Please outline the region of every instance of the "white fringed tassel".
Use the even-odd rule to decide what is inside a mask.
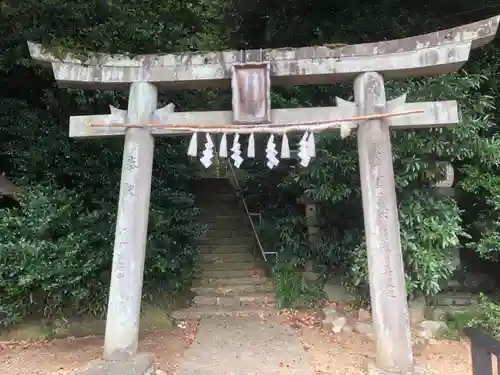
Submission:
[[[275,158],[278,153],[276,150],[276,146],[274,142],[274,136],[275,135],[271,134],[268,140],[267,146],[266,149],[266,156],[268,160],[267,164],[268,168],[272,169],[272,168],[276,167],[279,163],[279,159]]]
[[[308,151],[307,147],[308,143],[308,132],[305,132],[299,144],[299,149],[298,156],[300,160],[300,163],[303,167],[307,167],[309,163],[311,158]]]
[[[248,143],[247,156],[249,158],[255,158],[255,138],[253,133],[251,133],[249,137]]]
[[[343,139],[349,136],[351,132],[351,130],[350,126],[344,123],[341,123],[340,127],[340,131],[341,139]]]
[[[314,133],[312,132],[310,132],[308,137],[307,140],[307,149],[308,155],[312,158],[316,157],[316,151]]]
[[[282,139],[281,150],[280,157],[283,159],[289,159],[290,157],[290,152],[289,141],[287,136],[286,133],[284,133]]]
[[[241,145],[239,142],[239,134],[235,134],[233,142],[233,145],[231,149],[232,153],[231,158],[234,162],[234,167],[239,168],[243,162],[243,158],[239,155],[241,155]]]
[[[222,158],[226,158],[228,157],[227,144],[227,136],[224,132],[221,138],[219,150],[219,156]]]
[[[213,148],[214,146],[213,142],[209,133],[206,133],[206,137],[205,150],[203,151],[203,155],[200,159],[201,163],[207,168],[212,164],[212,160],[214,156]]]
[[[198,152],[197,151],[197,145],[198,143],[197,134],[198,133],[194,132],[190,140],[187,153],[188,156],[197,157]]]

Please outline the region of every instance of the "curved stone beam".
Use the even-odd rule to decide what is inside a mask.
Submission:
[[[437,47],[425,48],[413,51],[370,56],[310,59],[312,58],[297,59],[284,57],[270,61],[272,84],[286,84],[301,85],[334,83],[342,80],[353,79],[360,73],[372,71],[380,72],[387,78],[399,78],[411,76],[436,75],[455,72],[468,60],[471,43],[448,44]],[[127,89],[132,82],[144,81],[170,88],[189,88],[218,87],[229,85],[231,76],[231,63],[227,63],[229,56],[216,64],[196,64],[191,60],[187,61],[185,56],[179,56],[178,64],[168,64],[158,56],[154,63],[147,60],[130,60],[127,65],[116,65],[125,61],[113,59],[102,65],[92,65],[52,61],[55,79],[64,87],[75,87],[119,89]],[[164,55],[165,59],[178,57],[173,55]],[[221,53],[227,55],[229,51]]]
[[[172,88],[193,88],[230,86],[231,65],[244,62],[266,61],[270,62],[272,83],[278,85],[299,85],[333,83],[340,80],[351,79],[361,73],[369,71],[378,71],[388,78],[442,74],[456,71],[467,61],[470,49],[479,47],[490,42],[496,35],[500,20],[500,15],[488,19],[450,29],[403,39],[353,45],[332,49],[325,46],[239,51],[224,51],[220,52],[130,56],[126,55],[90,54],[83,59],[76,54],[69,52],[59,58],[53,53],[39,44],[28,42],[31,56],[38,61],[51,64],[56,78],[62,86],[83,86],[99,88],[127,88],[131,82],[146,81]]]

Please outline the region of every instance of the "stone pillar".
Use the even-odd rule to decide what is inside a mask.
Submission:
[[[104,358],[110,360],[124,359],[135,355],[137,351],[142,292],[143,277],[150,199],[154,142],[149,130],[145,128],[126,128],[125,139],[116,228],[106,326],[104,350]],[[138,82],[131,85],[127,116],[130,123],[149,122],[151,114],[157,109],[157,90],[154,85],[144,82]]]
[[[316,251],[318,246],[320,242],[320,229],[318,225],[317,210],[317,206],[314,202],[310,202],[304,197],[305,211],[305,218],[308,234],[309,243],[312,251]],[[305,266],[305,271],[311,273],[315,272],[315,266],[312,261],[308,261]]]
[[[318,246],[320,242],[321,236],[319,225],[318,223],[317,206],[315,203],[305,203],[305,214],[306,224],[308,232],[308,237],[311,244],[313,248]]]
[[[455,189],[453,188],[454,178],[454,169],[452,163],[441,162],[437,164],[443,167],[445,174],[444,179],[437,182],[434,191],[436,197],[455,197]],[[451,259],[453,267],[455,271],[459,271],[461,269],[461,265],[460,252],[459,248],[452,248],[451,251]]]
[[[376,345],[376,363],[369,368],[369,374],[411,374],[414,370],[413,365],[412,342],[409,320],[401,244],[391,146],[390,131],[386,121],[379,119],[359,122],[357,134],[363,209],[368,259],[370,290],[373,323]],[[386,103],[385,90],[383,77],[377,73],[371,72],[362,74],[355,79],[354,86],[355,99],[359,115],[367,115],[386,112]]]

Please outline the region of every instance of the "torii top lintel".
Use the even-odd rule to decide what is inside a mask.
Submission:
[[[132,82],[147,81],[163,87],[182,89],[187,88],[226,87],[230,85],[232,65],[253,62],[269,62],[272,85],[294,85],[325,84],[353,78],[358,74],[369,71],[378,71],[387,78],[399,78],[411,76],[424,76],[450,73],[456,71],[468,60],[470,50],[487,44],[494,39],[499,25],[500,15],[481,21],[437,32],[396,40],[350,45],[335,49],[324,46],[272,49],[153,55],[126,55],[93,53],[88,55],[86,60],[79,59],[76,54],[69,52],[63,57],[57,57],[51,51],[36,43],[28,42],[31,57],[38,61],[52,65],[55,78],[62,87],[73,87],[126,89]]]

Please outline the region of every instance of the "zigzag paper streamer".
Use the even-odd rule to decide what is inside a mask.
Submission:
[[[272,168],[276,167],[279,163],[279,159],[275,157],[278,153],[276,149],[276,146],[274,142],[274,136],[275,135],[271,134],[268,140],[266,150],[266,156],[268,160],[267,164],[268,168],[272,169]]]
[[[231,149],[232,153],[231,158],[234,162],[234,167],[239,168],[243,162],[243,158],[241,156],[241,145],[239,142],[239,134],[235,134],[233,142],[233,145]]]
[[[212,141],[211,137],[209,133],[206,133],[206,137],[205,150],[203,151],[203,155],[200,159],[201,163],[207,168],[212,164],[212,160],[214,156],[214,152],[213,151],[214,145]]]
[[[308,132],[305,132],[299,144],[299,149],[298,156],[300,160],[300,164],[304,167],[307,167],[309,163],[311,158],[309,154],[307,146],[308,144]]]

